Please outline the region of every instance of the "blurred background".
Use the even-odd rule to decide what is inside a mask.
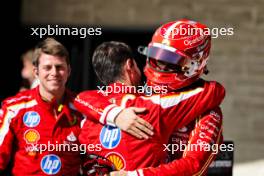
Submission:
[[[109,1],[97,0],[24,0],[18,1],[10,0],[7,5],[8,11],[2,16],[8,18],[8,22],[1,27],[2,33],[0,81],[1,81],[0,101],[7,97],[16,94],[22,82],[21,71],[22,67],[21,56],[24,52],[31,48],[40,40],[39,36],[32,35],[31,27],[46,27],[50,25],[62,27],[102,27],[102,36],[88,36],[84,39],[77,36],[53,36],[65,45],[70,52],[73,72],[68,83],[71,90],[78,92],[85,89],[94,89],[98,83],[90,64],[90,60],[95,47],[103,41],[116,40],[128,43],[136,51],[138,45],[147,45],[157,26],[167,22],[183,18],[191,19],[205,24],[212,28],[217,27],[234,28],[234,36],[220,36],[212,40],[212,50],[209,65],[210,74],[204,78],[219,81],[225,86],[227,94],[222,106],[224,115],[224,139],[233,141],[235,146],[234,159],[234,175],[252,174],[257,175],[264,175],[264,171],[260,167],[264,165],[264,85],[264,11],[264,0],[206,0],[196,1],[187,0],[183,1],[177,0],[113,0]],[[145,58],[138,55],[138,61],[141,68],[145,63]]]

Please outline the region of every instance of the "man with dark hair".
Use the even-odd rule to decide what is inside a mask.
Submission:
[[[123,81],[124,79],[124,74],[126,74],[122,69],[126,61],[124,58],[134,58],[131,48],[124,44],[125,43],[111,41],[113,42],[105,43],[104,43],[97,48],[93,55],[93,61],[92,59],[94,69],[94,71],[95,69],[99,79],[106,85],[108,85],[113,82],[118,81]],[[136,86],[140,84],[140,72],[141,71],[137,70],[137,74],[132,74],[139,77],[132,79],[134,80],[137,82],[132,82],[131,84]],[[131,64],[136,64],[133,59],[133,61]]]
[[[61,43],[52,38],[47,38],[39,43],[35,48],[33,61],[34,65],[34,72],[39,81],[39,86],[33,89],[21,92],[14,96],[4,100],[0,112],[0,176],[6,168],[10,161],[12,165],[12,175],[18,176],[21,175],[62,175],[73,176],[78,175],[80,168],[80,149],[75,146],[79,146],[78,137],[80,130],[80,123],[83,117],[73,106],[73,102],[75,95],[68,90],[65,86],[71,71],[68,51]],[[140,121],[143,128],[149,124],[143,120],[138,118],[133,112],[141,111],[136,108],[131,108],[123,111],[116,111],[111,114],[132,116],[136,120]],[[134,125],[128,125],[125,129],[128,130]],[[139,134],[131,132],[137,134],[140,138],[142,133],[139,129]],[[151,130],[146,127],[147,132]],[[115,118],[119,119],[120,115]],[[63,146],[62,151],[60,146]]]
[[[105,157],[112,162],[117,170],[133,170],[150,166],[154,167],[166,162],[167,154],[164,150],[164,144],[166,145],[174,130],[181,128],[194,121],[196,116],[203,115],[205,119],[200,120],[196,129],[204,134],[202,135],[195,133],[189,142],[197,145],[201,151],[187,151],[183,158],[161,166],[157,168],[149,168],[141,169],[125,174],[138,175],[180,175],[203,174],[213,157],[211,148],[208,152],[201,150],[204,148],[203,144],[211,146],[211,144],[220,144],[221,140],[221,132],[222,118],[220,109],[216,107],[221,103],[224,96],[224,90],[222,86],[215,82],[208,82],[200,79],[200,75],[206,70],[206,64],[210,49],[210,36],[188,36],[170,35],[166,33],[166,36],[174,37],[171,41],[164,37],[162,40],[158,39],[161,34],[154,34],[152,43],[149,45],[147,55],[149,57],[145,70],[149,86],[167,86],[169,93],[163,95],[159,94],[151,96],[140,96],[128,94],[132,92],[118,92],[104,93],[96,91],[86,91],[79,94],[75,102],[77,109],[93,119],[85,122],[79,138],[81,143],[87,143],[102,144],[102,150],[96,152],[90,153],[93,159],[99,159],[99,161],[93,165],[88,161],[90,168],[88,172],[93,173],[100,172],[103,167],[100,167],[100,160]],[[98,120],[103,124],[109,120],[115,121],[111,117],[107,118],[108,110],[115,106],[109,103],[113,102],[123,107],[136,106],[145,106],[150,111],[142,117],[153,125],[155,130],[155,135],[147,140],[139,140],[122,132],[117,128],[100,125],[93,120]],[[115,72],[108,73],[108,79],[100,77],[101,81],[110,83],[111,90],[115,90],[115,86],[120,88],[117,90],[127,90],[122,88],[130,85],[141,75],[137,73],[138,68],[133,58],[123,57],[122,68],[119,76],[120,80],[116,80],[116,77],[111,77]],[[112,49],[119,46],[126,45],[114,42],[105,42],[97,48],[93,57],[93,65],[96,65],[95,70],[98,76],[100,75],[100,70],[104,70],[109,66],[113,64],[108,62],[114,60],[116,55],[123,56],[118,53],[119,49]],[[162,26],[169,32],[173,29],[177,29],[189,25],[193,26],[194,22],[182,20]],[[179,45],[185,41],[192,41],[192,46]],[[202,30],[206,27],[198,22],[195,26]],[[206,126],[208,122],[213,126],[206,129],[202,128],[199,125]],[[100,119],[94,118],[96,114],[101,114]],[[172,42],[177,38],[176,45]],[[180,51],[181,47],[186,49]],[[160,27],[156,32],[160,32]],[[101,55],[96,54],[103,52]],[[181,88],[180,91],[175,90]],[[89,131],[93,128],[93,132]]]

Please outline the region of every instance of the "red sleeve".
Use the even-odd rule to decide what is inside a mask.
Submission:
[[[225,90],[222,85],[216,82],[212,81],[210,82],[204,82],[203,85],[198,86],[187,91],[183,91],[177,94],[173,94],[164,96],[160,99],[162,110],[161,115],[168,118],[164,118],[166,124],[168,124],[167,128],[173,129],[180,128],[188,124],[192,121],[198,116],[215,107],[219,106],[224,98],[225,94]]]
[[[101,122],[99,123],[115,126],[114,121],[114,119],[117,115],[122,109],[122,108],[108,101],[108,98],[101,93],[96,90],[92,91],[85,91],[79,94],[74,101],[74,104],[76,108],[88,118],[92,119],[93,120]]]
[[[194,130],[193,130],[189,139],[187,148],[185,150],[182,158],[178,160],[175,160],[167,164],[163,164],[156,168],[151,167],[149,168],[140,169],[134,172],[140,173],[145,176],[168,176],[172,175],[175,176],[180,175],[205,175],[210,164],[215,158],[219,151],[219,147],[222,142],[222,114],[220,108],[216,108],[213,110],[208,112],[201,118],[197,120],[196,126]]]
[[[11,111],[7,110],[7,109],[4,105],[2,108],[2,114],[0,126],[0,174],[6,168],[8,164],[11,157],[12,148],[14,137],[11,127],[11,122],[12,116],[13,118],[15,114]]]
[[[214,107],[218,106],[222,101],[225,94],[225,90],[219,83],[211,81],[213,82],[202,82],[202,85],[187,91],[179,93],[171,93],[167,95],[156,95],[149,97],[143,99],[147,101],[151,100],[155,106],[160,107],[162,112],[162,116],[171,117],[166,119],[168,124],[172,124],[171,128],[180,127],[187,124],[193,120],[199,115]],[[89,118],[90,118],[103,124],[107,124],[115,126],[114,124],[114,120],[117,115],[123,108],[109,102],[107,96],[98,91],[86,91],[79,94],[75,100],[74,104],[77,109]],[[138,97],[132,101],[139,101]]]

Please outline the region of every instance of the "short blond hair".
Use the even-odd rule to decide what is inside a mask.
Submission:
[[[39,59],[42,53],[43,53],[55,56],[64,57],[66,61],[67,64],[70,65],[68,49],[67,51],[66,47],[59,42],[53,38],[50,38],[50,37],[42,41],[36,46],[33,57],[33,65],[37,67],[38,67],[39,63]]]

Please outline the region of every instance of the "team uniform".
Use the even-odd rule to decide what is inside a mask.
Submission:
[[[211,35],[206,34],[207,26],[198,22],[184,19],[165,23],[157,29],[153,35],[148,47],[140,47],[140,53],[147,56],[147,63],[144,72],[147,78],[147,85],[166,85],[173,90],[178,90],[192,84],[203,74],[207,74],[208,72],[207,66],[211,45]],[[180,129],[175,129],[175,130],[169,143],[173,146],[180,146],[188,143],[188,146],[193,146],[193,144],[202,143],[214,146],[218,146],[221,144],[222,134],[221,130],[222,124],[222,117],[220,109],[213,109],[213,111],[208,112],[199,120],[198,118]],[[184,153],[181,151],[174,148],[174,154],[170,153],[171,162],[174,159],[180,159],[154,169],[144,169],[144,172],[147,172],[151,175],[202,175],[206,174],[207,169],[212,160],[214,159],[217,152],[213,151],[205,151],[205,146],[201,153],[187,148]],[[198,33],[188,33],[190,32],[181,33],[182,30],[188,31],[191,30],[198,30]]]
[[[79,145],[78,138],[80,131],[80,122],[82,117],[81,113],[77,112],[73,105],[74,95],[67,90],[64,96],[63,101],[59,106],[56,102],[50,103],[43,101],[39,93],[39,87],[22,92],[13,97],[7,99],[3,102],[2,109],[3,112],[2,121],[0,128],[0,172],[3,172],[6,168],[9,162],[12,164],[12,175],[18,176],[31,175],[66,175],[73,176],[78,175],[80,167],[80,151],[74,151],[66,149],[66,151],[59,147],[60,144],[66,144],[71,147]],[[50,148],[44,151],[40,151],[42,145],[50,146]],[[53,144],[55,148],[51,148]]]
[[[3,121],[3,111],[4,110],[0,109],[0,125],[2,125]]]
[[[167,94],[163,94],[150,96],[138,96],[130,94],[114,94],[114,93],[106,95],[97,91],[87,91],[78,95],[75,101],[76,108],[83,113],[90,119],[85,121],[79,139],[81,143],[88,144],[93,143],[94,145],[98,144],[102,144],[102,150],[100,151],[89,153],[102,156],[110,160],[118,171],[122,169],[130,171],[138,168],[151,167],[155,167],[168,161],[168,156],[166,151],[164,145],[167,144],[171,135],[175,129],[181,128],[193,121],[197,115],[202,114],[211,109],[219,105],[224,97],[224,88],[219,84],[215,82],[208,82],[200,80],[187,90],[180,92],[171,92]],[[154,126],[154,136],[147,140],[139,140],[124,132],[123,132],[118,128],[107,125],[104,126],[98,123],[98,119],[102,123],[112,124],[114,115],[119,111],[116,105],[110,104],[111,101],[124,108],[133,106],[138,107],[146,107],[149,112],[141,117]],[[130,174],[143,175],[153,175],[152,168],[138,170]],[[122,87],[123,85],[116,83],[110,86],[118,86]],[[99,98],[104,95],[109,101]],[[164,172],[162,171],[163,174],[168,175],[172,171]],[[178,164],[170,167],[179,168]]]
[[[187,125],[179,129],[174,130],[169,143],[167,146],[167,150],[170,156],[170,163],[161,165],[155,168],[152,167],[135,170],[134,173],[140,171],[144,173],[144,175],[162,176],[185,175],[191,175],[195,176],[199,175],[206,175],[210,164],[215,158],[219,151],[219,148],[222,143],[223,139],[222,130],[222,116],[221,109],[218,107],[207,112],[193,121]]]

